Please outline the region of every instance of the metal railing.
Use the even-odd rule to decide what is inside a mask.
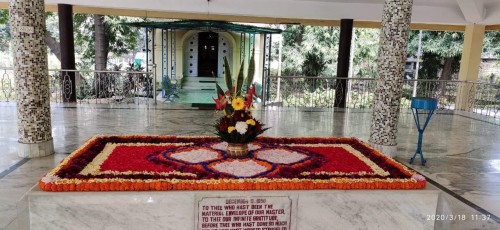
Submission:
[[[71,84],[75,84],[77,103],[98,103],[102,104],[123,103],[146,104],[154,101],[153,72],[101,71],[53,70],[49,70],[50,78],[50,97],[52,102],[62,102],[67,101],[72,92]],[[482,83],[478,82],[429,80],[423,79],[419,80],[404,80],[402,97],[400,101],[402,109],[409,109],[411,96],[424,97],[438,98],[438,108],[442,110],[458,110],[471,112],[496,118],[500,118],[500,84]],[[269,76],[265,87],[266,105],[271,105],[289,107],[311,107],[330,108],[334,106],[337,78],[321,77]],[[348,90],[346,101],[346,108],[372,108],[376,83],[374,78],[348,78],[347,83]],[[0,68],[0,101],[14,101],[16,96],[13,70],[8,68]]]
[[[50,98],[51,102],[64,102],[69,100],[74,93],[78,103],[95,103],[100,104],[123,103],[146,104],[152,102],[154,97],[153,74],[150,72],[110,71],[70,70],[49,70],[50,83]],[[0,101],[15,101],[15,96],[14,75],[12,69],[5,68],[1,70],[0,81]],[[75,87],[71,87],[74,83]]]
[[[499,118],[500,118],[500,84],[495,84],[475,82],[448,80],[450,81],[420,79],[422,80],[403,80],[403,91],[400,103],[402,109],[410,109],[410,100],[412,96],[421,97],[430,97],[438,99],[438,107],[442,110],[461,110]],[[339,78],[320,77],[274,76],[270,76],[266,82],[268,84],[264,93],[266,97],[266,105],[282,106],[287,107],[315,107],[330,108],[334,106],[335,100],[343,99],[334,95],[342,89],[336,89],[336,82]],[[346,101],[346,108],[373,108],[374,94],[376,83],[375,79],[371,78],[346,78],[348,90]]]

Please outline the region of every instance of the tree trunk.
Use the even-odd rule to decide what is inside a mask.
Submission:
[[[51,35],[47,30],[45,33],[47,45],[52,53],[56,56],[59,61],[61,61],[61,56],[60,45],[55,38],[51,36]]]
[[[93,16],[94,18],[95,32],[94,36],[95,42],[95,71],[101,71],[106,70],[107,66],[107,56],[105,28],[104,17],[103,15],[97,15],[97,14]],[[106,82],[106,76],[104,73],[100,73],[96,72],[95,75],[95,93],[97,98],[103,98],[108,97],[108,82]]]
[[[443,70],[441,71],[441,75],[439,79],[440,80],[449,80],[451,79],[452,71],[452,66],[454,59],[454,57],[446,57],[444,60]],[[446,87],[447,83],[445,82],[440,82],[439,84],[439,88],[436,95],[437,100],[440,101],[441,97],[445,95]]]
[[[95,35],[95,70],[106,70],[107,64],[107,57],[106,40],[105,29],[104,16],[102,15],[96,15],[98,14],[94,15]]]

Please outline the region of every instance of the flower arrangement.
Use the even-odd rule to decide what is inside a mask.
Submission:
[[[254,108],[253,103],[253,98],[257,96],[255,86],[253,82],[255,68],[254,51],[253,49],[246,77],[245,79],[243,72],[244,70],[244,62],[241,64],[238,75],[233,79],[227,59],[224,57],[225,74],[224,79],[228,90],[224,92],[220,86],[216,83],[218,97],[217,99],[213,98],[216,104],[216,110],[223,111],[224,116],[217,120],[215,124],[216,134],[221,139],[229,143],[242,144],[246,144],[255,140],[256,137],[269,128],[264,128],[262,123],[253,118],[251,110]]]

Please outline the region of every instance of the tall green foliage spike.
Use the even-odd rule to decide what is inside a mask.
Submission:
[[[254,60],[255,49],[252,49],[252,52],[250,61],[248,69],[248,72],[246,80],[246,86],[248,90],[250,87],[253,82],[255,71],[255,58]]]
[[[218,84],[217,82],[216,84],[217,94],[220,95],[224,95],[224,91],[222,89]]]
[[[240,95],[244,80],[244,73],[243,75],[244,67],[244,61],[243,61],[240,67],[240,68],[236,81],[236,86],[235,95]]]
[[[225,72],[224,79],[228,90],[231,91],[232,89],[232,77],[230,67],[226,57],[224,57],[224,64]]]

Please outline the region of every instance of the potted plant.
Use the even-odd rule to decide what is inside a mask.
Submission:
[[[255,70],[254,50],[253,49],[246,77],[244,75],[244,60],[241,64],[238,75],[233,79],[227,59],[224,57],[225,71],[224,79],[228,90],[224,92],[220,86],[216,83],[218,97],[213,99],[216,104],[216,110],[223,112],[223,116],[217,120],[214,126],[216,130],[216,134],[222,140],[228,143],[227,155],[231,157],[245,157],[248,153],[248,143],[254,141],[258,135],[259,135],[269,128],[264,128],[264,125],[254,118],[251,111],[254,108],[253,103],[253,98],[257,96],[255,86],[253,81]]]

